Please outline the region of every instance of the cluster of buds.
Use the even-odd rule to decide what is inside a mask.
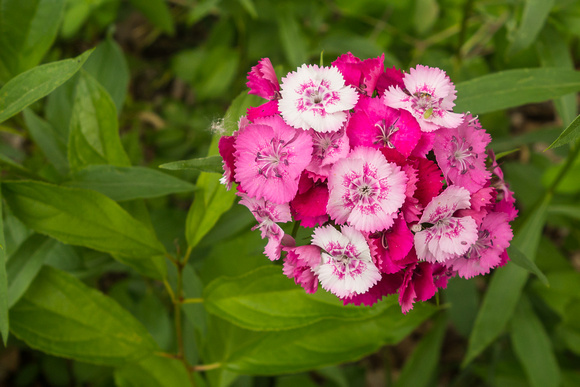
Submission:
[[[386,295],[398,293],[402,312],[407,313],[416,301],[427,301],[455,275],[466,278],[487,273],[508,260],[507,249],[513,236],[509,222],[516,218],[515,199],[491,150],[485,150],[491,139],[475,116],[452,112],[456,95],[455,86],[441,69],[419,65],[408,72],[384,67],[384,56],[362,60],[347,52],[327,67],[304,65],[283,77],[280,84],[269,58],[262,59],[248,74],[249,92],[267,100],[263,105],[248,110],[233,135],[220,138],[219,149],[224,161],[223,183],[229,188],[236,182],[240,202],[254,214],[263,238],[268,239],[264,254],[271,260],[284,259],[283,272],[309,293],[315,293],[319,286],[339,297],[345,304],[372,305]],[[296,222],[311,231],[309,240],[300,244],[279,226],[286,222]]]

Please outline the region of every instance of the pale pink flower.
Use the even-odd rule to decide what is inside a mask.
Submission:
[[[405,86],[405,90],[398,86],[391,86],[384,92],[383,101],[389,107],[406,110],[413,114],[424,132],[430,132],[442,127],[454,128],[462,122],[462,115],[452,112],[456,95],[455,87],[442,69],[419,65],[403,76],[403,82]]]
[[[351,226],[343,226],[340,231],[329,225],[324,227],[315,229],[311,242],[322,249],[322,262],[313,270],[318,276],[322,287],[341,298],[363,293],[367,291],[380,280],[381,275],[372,260],[369,247],[363,234]]]
[[[296,284],[302,286],[307,293],[315,293],[318,288],[318,276],[311,270],[320,264],[321,260],[321,250],[318,246],[307,245],[306,246],[290,247],[284,247],[283,250],[287,252],[286,258],[284,259],[283,272],[286,276],[294,280]]]
[[[420,224],[429,224],[428,228],[416,233],[414,237],[414,243],[418,258],[432,263],[439,262],[444,262],[466,253],[469,248],[477,239],[477,225],[471,216],[455,217],[454,214],[457,210],[470,208],[470,194],[465,188],[456,186],[449,186],[438,196],[433,199],[426,207],[420,220]]]
[[[349,139],[345,134],[345,130],[341,128],[341,129],[335,132],[318,132],[311,130],[308,132],[312,135],[313,141],[313,149],[312,161],[306,168],[306,170],[324,178],[328,178],[332,165],[339,160],[347,156],[350,150]]]
[[[378,150],[365,147],[358,147],[350,153],[348,157],[337,162],[333,167],[328,180],[329,194],[329,200],[327,210],[330,217],[340,224],[347,223],[360,231],[373,232],[391,227],[394,219],[398,216],[397,212],[404,203],[407,180],[406,174],[394,163],[388,162],[383,154]]]
[[[347,86],[341,73],[335,67],[319,67],[315,65],[304,65],[282,79],[281,92],[282,98],[279,102],[279,109],[283,118],[289,125],[306,130],[311,129],[320,132],[326,132],[337,131],[342,127],[348,116],[348,110],[354,107],[358,99],[358,94],[353,87]]]
[[[235,177],[244,191],[250,196],[257,198],[263,198],[278,204],[286,203],[293,199],[297,191],[299,177],[306,166],[310,163],[312,151],[312,141],[310,135],[306,132],[297,130],[287,125],[280,116],[270,116],[256,119],[254,123],[247,125],[237,136],[235,143],[236,152],[235,171]]]
[[[470,115],[465,115],[463,122],[457,128],[442,128],[436,132],[433,148],[438,164],[442,171],[446,180],[450,183],[461,186],[467,189],[470,193],[474,193],[485,186],[491,176],[490,172],[486,170],[485,162],[486,156],[486,146],[491,142],[491,137],[481,126],[476,118],[474,118]]]

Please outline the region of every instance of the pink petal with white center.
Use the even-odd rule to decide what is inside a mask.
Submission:
[[[276,236],[271,236],[265,248],[264,253],[272,262],[279,259],[281,255],[282,248],[285,246],[294,246],[295,244],[294,239],[289,235],[283,233],[282,237]]]
[[[329,196],[327,211],[331,218],[338,223],[348,223],[360,231],[371,232],[389,228],[397,216],[397,212],[404,203],[407,178],[406,174],[396,164],[387,162],[383,154],[374,148],[358,147],[346,158],[339,161],[333,166],[328,180]]]
[[[440,220],[447,219],[453,216],[454,212],[460,209],[465,209],[471,207],[470,199],[471,197],[469,192],[465,188],[456,186],[449,186],[438,196],[434,198],[427,205],[420,220],[421,223],[429,223],[433,224]]]
[[[295,72],[290,73],[282,79],[281,92],[282,98],[279,102],[279,109],[283,118],[289,125],[306,130],[311,129],[320,132],[330,132],[340,130],[347,118],[347,112],[354,107],[358,99],[358,94],[353,87],[345,85],[344,78],[335,67],[319,67],[315,65],[304,65]]]
[[[247,125],[238,135],[235,144],[236,150],[235,177],[243,189],[250,197],[261,198],[280,204],[289,202],[295,196],[298,186],[299,177],[306,166],[310,163],[312,151],[312,139],[306,132],[296,130],[289,126],[278,116],[257,118],[255,123]]]
[[[322,249],[322,261],[320,265],[313,269],[318,276],[322,287],[341,298],[347,297],[354,294],[360,294],[365,292],[379,281],[381,276],[371,258],[369,247],[363,234],[350,226],[342,226],[342,233],[330,225],[315,229],[311,242]]]

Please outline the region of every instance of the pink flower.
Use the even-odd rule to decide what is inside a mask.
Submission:
[[[485,153],[486,147],[491,141],[491,136],[482,129],[478,121],[469,115],[465,115],[463,122],[457,127],[452,129],[444,128],[437,131],[433,148],[439,166],[448,182],[466,188],[470,193],[474,193],[485,186],[491,175],[486,169],[485,163],[486,155]]]
[[[426,207],[420,220],[421,224],[430,224],[431,226],[415,234],[414,243],[418,259],[430,262],[444,262],[466,253],[469,248],[477,239],[477,226],[475,222],[470,216],[460,217],[455,217],[454,213],[458,210],[470,207],[470,194],[465,188],[454,186],[449,186],[438,196],[433,199]]]
[[[234,177],[235,159],[234,155],[235,149],[235,136],[222,136],[219,141],[218,146],[219,152],[223,160],[222,162],[224,171],[222,178],[220,179],[220,183],[226,185],[226,189],[230,190],[234,181]]]
[[[505,183],[503,172],[496,160],[494,152],[490,149],[488,153],[492,163],[490,168],[492,175],[491,182],[491,186],[495,188],[497,193],[497,201],[493,210],[506,213],[508,217],[508,221],[512,221],[517,217],[518,211],[515,207],[515,200],[514,193],[509,188],[506,182]]]
[[[329,176],[330,170],[333,164],[339,160],[347,156],[350,150],[349,143],[349,139],[345,134],[345,130],[341,128],[339,131],[323,133],[312,130],[308,131],[312,136],[314,149],[311,162],[305,169],[317,175],[326,178]]]
[[[381,275],[372,260],[369,247],[363,234],[351,226],[343,226],[341,232],[329,225],[324,227],[315,229],[311,242],[323,250],[321,263],[313,270],[318,276],[321,286],[326,290],[331,292],[341,298],[364,293],[381,279]]]
[[[249,121],[254,122],[257,118],[270,116],[279,114],[278,105],[278,100],[271,100],[257,107],[251,107],[247,109],[247,117]]]
[[[380,75],[384,73],[384,54],[376,58],[370,58],[363,61],[349,52],[346,54],[342,55],[335,60],[331,65],[339,70],[344,77],[346,84],[353,86],[368,96],[372,96],[376,85]]]
[[[359,294],[353,294],[342,299],[344,305],[352,304],[357,305],[363,304],[367,306],[370,306],[376,303],[385,296],[396,293],[399,287],[401,286],[403,278],[402,272],[392,274],[384,274],[379,281],[366,292]]]
[[[260,117],[252,124],[247,125],[245,129],[239,132],[235,142],[236,152],[235,177],[244,191],[250,196],[257,198],[263,198],[278,204],[287,203],[295,196],[298,186],[298,180],[305,167],[310,163],[312,151],[312,141],[308,133],[296,130],[284,123],[280,116]]]
[[[329,196],[327,211],[331,218],[340,224],[347,223],[360,231],[373,232],[391,227],[398,211],[404,203],[407,177],[400,167],[393,163],[387,162],[384,155],[378,150],[364,147],[358,147],[352,151],[348,157],[337,162],[333,167],[328,180]]]
[[[252,213],[258,222],[258,225],[254,226],[252,230],[259,228],[261,232],[261,237],[270,239],[264,251],[270,260],[279,260],[281,247],[285,233],[276,222],[287,222],[292,221],[289,204],[276,204],[263,199],[256,199],[240,192],[237,195],[241,197],[240,203],[248,208]]]
[[[418,124],[414,117],[408,112],[404,110],[399,110],[388,107],[377,98],[362,97],[349,120],[347,128],[347,134],[350,140],[351,146],[355,147],[360,145],[377,148],[387,147],[393,149],[397,149],[403,156],[408,157],[416,146],[422,133]]]
[[[379,270],[383,273],[389,274],[397,272],[401,270],[407,265],[411,263],[406,259],[409,255],[409,253],[413,247],[413,235],[403,218],[397,218],[394,223],[393,227],[386,231],[379,232],[370,236],[371,242],[376,246],[375,259],[375,263]]]
[[[262,58],[257,65],[253,67],[247,76],[248,81],[246,84],[250,90],[248,93],[257,95],[263,98],[271,100],[279,98],[279,93],[280,87],[275,71],[269,58]]]
[[[310,187],[305,192],[301,192],[300,187],[298,193],[290,203],[292,213],[296,221],[301,221],[301,226],[306,227],[314,227],[318,224],[322,225],[324,223],[328,220],[328,216],[326,213],[326,208],[328,201],[328,189],[325,183],[315,183],[303,174],[300,181],[301,186],[305,180],[311,183]]]
[[[294,280],[296,284],[301,286],[305,289],[306,293],[315,293],[318,288],[318,276],[311,270],[320,264],[321,260],[321,250],[318,246],[306,245],[308,246],[288,247],[282,249],[288,253],[284,261],[283,272],[286,276]]]
[[[513,236],[506,214],[501,212],[492,212],[485,217],[478,230],[478,238],[469,248],[466,253],[450,262],[445,264],[457,271],[459,276],[468,279],[477,275],[489,273],[490,269],[497,267],[502,261],[502,255],[508,247]]]
[[[386,68],[384,73],[380,74],[379,78],[376,85],[376,89],[379,96],[383,97],[382,96],[389,87],[393,86],[397,86],[404,89],[403,76],[404,78],[404,72],[398,69],[393,66],[392,68]]]
[[[405,314],[413,308],[413,305],[416,300],[422,301],[426,301],[432,297],[437,292],[437,288],[434,282],[433,273],[434,266],[430,263],[426,262],[417,262],[406,269],[402,285],[399,289],[399,300],[402,310]]]
[[[347,111],[354,107],[358,99],[358,95],[353,87],[345,85],[344,78],[337,68],[331,67],[319,67],[315,65],[303,65],[296,72],[292,72],[282,79],[281,92],[282,98],[279,102],[279,109],[283,118],[289,125],[306,130],[312,129],[318,132],[326,132],[337,131],[342,127],[348,116]]]
[[[429,132],[436,130],[440,127],[454,128],[461,123],[463,115],[451,112],[456,96],[455,87],[445,72],[440,69],[419,65],[403,76],[403,81],[406,91],[398,86],[391,86],[384,93],[383,100],[386,105],[395,108],[408,110],[418,121],[422,131]]]

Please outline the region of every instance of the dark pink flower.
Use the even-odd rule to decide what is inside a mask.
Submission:
[[[398,69],[393,66],[392,68],[386,68],[384,73],[380,74],[379,78],[377,82],[376,89],[378,91],[378,95],[382,97],[385,91],[390,87],[398,87],[402,89],[405,87],[403,81],[404,72]]]
[[[298,187],[298,180],[305,167],[310,163],[312,151],[312,141],[310,135],[303,131],[299,131],[289,126],[278,116],[260,117],[252,124],[247,125],[245,129],[239,132],[235,142],[236,152],[235,177],[243,189],[250,196],[257,198],[262,198],[278,204],[286,203],[293,199]]]
[[[321,250],[318,246],[306,245],[308,246],[288,247],[284,247],[283,250],[287,252],[286,258],[284,259],[283,272],[286,276],[294,280],[296,284],[302,286],[307,293],[315,293],[318,288],[318,276],[311,270],[320,264],[321,260]]]
[[[408,227],[407,224],[403,218],[398,218],[394,220],[394,225],[388,230],[375,233],[370,235],[371,241],[374,245],[375,249],[374,255],[376,264],[379,270],[383,273],[389,274],[397,272],[405,268],[405,266],[411,263],[407,260],[409,253],[413,247],[413,234]]]
[[[279,98],[279,93],[280,87],[275,71],[269,58],[262,58],[257,65],[252,67],[251,71],[247,75],[248,80],[246,84],[250,90],[248,93],[257,95],[263,98],[271,100]]]
[[[478,121],[467,114],[463,121],[458,127],[450,129],[444,128],[437,131],[433,148],[438,164],[441,169],[448,184],[453,184],[461,186],[467,189],[470,193],[474,193],[485,186],[491,176],[490,172],[486,170],[485,163],[486,156],[485,149],[491,140],[491,136],[482,129]]]
[[[427,301],[437,292],[437,288],[434,283],[433,272],[434,265],[428,262],[417,262],[406,269],[402,285],[399,289],[399,301],[403,313],[406,313],[412,309],[415,301]]]
[[[343,74],[346,84],[353,86],[369,96],[372,96],[380,75],[384,73],[384,54],[376,58],[370,58],[363,61],[349,52],[346,54],[342,55],[335,60],[331,65],[339,70]]]
[[[254,122],[257,118],[270,116],[279,114],[278,105],[278,100],[273,100],[265,103],[257,107],[251,107],[247,109],[247,117],[249,121]]]
[[[219,152],[223,160],[223,166],[224,172],[222,177],[219,182],[226,185],[226,189],[230,190],[234,181],[235,157],[234,158],[235,146],[235,136],[222,136],[219,141],[218,146]]]
[[[357,305],[363,305],[370,306],[376,303],[385,296],[396,293],[398,289],[401,285],[403,280],[403,276],[402,272],[392,274],[383,274],[380,280],[365,293],[351,295],[342,299],[344,305],[352,304]]]
[[[323,183],[319,183],[315,184],[312,184],[311,188],[303,193],[298,193],[290,203],[292,213],[296,221],[301,221],[301,226],[306,227],[314,227],[318,224],[321,225],[328,220],[328,216],[326,210],[329,195],[327,186]],[[300,179],[310,179],[304,176]]]

